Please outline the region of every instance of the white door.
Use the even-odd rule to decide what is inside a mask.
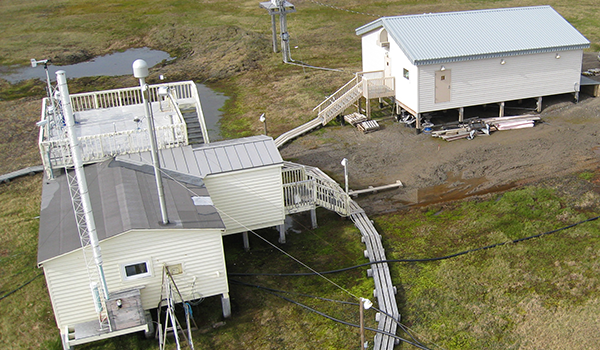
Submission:
[[[447,69],[443,71],[435,71],[435,103],[449,102],[451,93],[451,71]]]

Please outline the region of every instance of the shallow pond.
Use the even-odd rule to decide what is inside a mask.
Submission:
[[[64,70],[68,78],[77,78],[95,76],[119,76],[132,74],[132,63],[137,59],[144,59],[151,67],[165,60],[169,61],[175,59],[166,52],[144,48],[137,48],[98,57],[91,60],[71,65],[59,66],[49,65],[48,69],[52,82],[56,79],[55,71]],[[211,89],[204,85],[196,83],[198,90],[209,135],[210,141],[216,141],[221,139],[219,123],[222,113],[219,109],[223,106],[228,97]],[[0,77],[11,83],[16,83],[23,80],[32,79],[38,79],[45,80],[46,75],[42,64],[35,68],[30,66],[14,68],[10,67],[0,67]]]

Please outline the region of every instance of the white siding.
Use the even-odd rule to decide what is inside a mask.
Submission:
[[[278,165],[207,176],[204,181],[213,202],[220,214],[226,228],[225,234],[231,234],[256,229],[269,227],[283,224],[285,218],[282,186],[281,165]]]
[[[382,28],[380,28],[362,36],[361,40],[362,46],[362,53],[363,71],[366,72],[375,71],[379,71],[384,70],[384,56],[387,50],[376,43],[378,39]]]
[[[392,60],[391,64],[392,68],[392,74],[395,78],[396,99],[412,110],[416,110],[418,107],[418,95],[419,71],[417,67],[413,65],[393,39],[390,43],[390,56]],[[404,69],[409,70],[409,79],[404,78]]]
[[[505,57],[505,65],[500,64],[501,58],[439,64],[419,67],[419,108],[415,111],[418,113],[507,101],[573,92],[577,90],[574,84],[579,84],[580,79],[582,56],[582,50],[559,52],[560,59],[555,58],[556,53],[548,53],[529,55]],[[442,65],[451,72],[451,96],[449,102],[435,104],[435,71],[440,70]]]
[[[216,295],[228,292],[228,288],[221,232],[217,230],[170,230],[158,231],[131,231],[101,242],[105,274],[109,291],[113,292],[138,286],[144,286],[141,290],[142,304],[145,309],[157,308],[160,299],[163,265],[183,264],[183,274],[173,276],[183,296],[189,300]],[[97,319],[89,286],[88,274],[83,261],[83,256],[80,249],[44,263],[43,267],[58,327],[61,329],[66,326]],[[123,282],[120,265],[139,262],[149,259],[152,276]]]
[[[385,57],[386,53],[390,56],[391,76],[395,77],[396,99],[415,111],[418,107],[418,71],[417,67],[413,65],[390,35],[388,33],[389,45],[389,50],[378,45],[377,41],[383,28],[379,28],[362,36],[362,49],[363,71],[367,72],[372,71],[380,71],[385,70]],[[404,78],[404,69],[409,70],[409,79]]]

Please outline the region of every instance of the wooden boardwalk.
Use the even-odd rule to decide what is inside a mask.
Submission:
[[[302,180],[318,183],[315,193],[316,202],[314,204],[336,212],[342,216],[349,216],[361,233],[361,240],[366,246],[364,254],[371,262],[387,260],[382,243],[381,237],[364,211],[336,182],[318,168],[303,166],[307,178]],[[392,282],[389,267],[387,263],[372,264],[366,274],[374,279],[374,295],[377,300],[378,307],[384,314],[380,313],[376,318],[378,329],[389,334],[396,334],[397,323],[400,319],[396,298],[396,289]],[[377,333],[374,340],[374,350],[393,350],[397,340],[392,336]]]
[[[35,173],[42,172],[44,169],[42,165],[38,165],[40,166],[35,166],[29,167],[22,169],[9,173],[1,175],[0,176],[0,183],[7,183],[16,178],[19,177],[27,175],[34,175]]]
[[[367,273],[369,277],[373,277],[375,286],[374,295],[377,299],[378,308],[386,314],[378,314],[378,329],[387,333],[396,334],[397,324],[400,320],[399,312],[395,295],[397,290],[393,285],[391,278],[389,267],[387,263],[372,264]],[[362,241],[366,246],[365,255],[371,262],[386,260],[385,252],[381,241],[381,237],[366,214],[358,205],[355,201],[351,200],[350,204],[352,214],[350,216],[356,227],[361,231]],[[381,333],[377,333],[374,340],[374,349],[377,350],[393,349],[396,342],[395,338]]]
[[[282,134],[274,140],[276,147],[279,148],[286,143],[299,136],[323,125],[321,117],[318,117],[300,126],[286,132]]]

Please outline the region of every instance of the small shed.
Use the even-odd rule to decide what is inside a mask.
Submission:
[[[168,267],[181,294],[186,301],[218,295],[222,295],[223,313],[227,317],[230,313],[227,277],[222,238],[225,227],[201,179],[185,174],[169,172],[163,183],[170,223],[162,226],[153,169],[147,165],[138,165],[121,161],[109,160],[84,167],[104,263],[104,271],[111,300],[132,300],[140,305],[124,320],[111,320],[112,331],[107,334],[98,331],[98,316],[90,288],[89,270],[82,250],[66,176],[62,174],[51,180],[45,180],[43,185],[39,232],[38,265],[43,268],[56,320],[65,348],[109,337],[149,329],[143,311],[156,308],[161,300],[164,266]]]
[[[421,114],[441,110],[457,109],[462,120],[464,107],[499,103],[502,116],[505,101],[537,98],[540,110],[542,96],[572,93],[578,98],[583,50],[590,46],[590,42],[550,6],[510,8],[383,17],[356,29],[356,34],[361,36],[363,71],[383,71],[385,75],[395,77],[395,99],[398,107],[416,116],[419,123]]]

